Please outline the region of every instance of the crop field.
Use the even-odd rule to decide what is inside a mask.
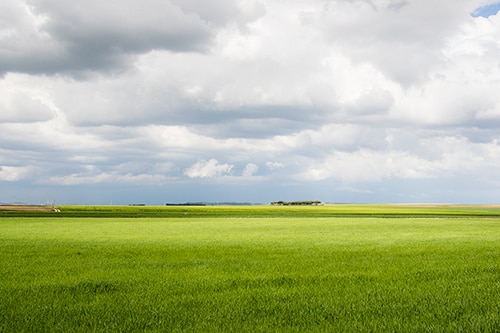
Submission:
[[[338,205],[307,207],[274,207],[265,205],[244,207],[60,207],[60,212],[0,211],[0,332],[500,332],[500,208],[493,206]]]

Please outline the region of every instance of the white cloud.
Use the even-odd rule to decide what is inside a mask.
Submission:
[[[165,174],[151,173],[140,173],[136,174],[132,173],[104,172],[97,168],[91,167],[78,173],[67,174],[67,175],[54,176],[47,179],[40,179],[36,182],[43,184],[47,184],[63,186],[88,185],[97,184],[102,184],[105,186],[111,184],[132,184],[138,186],[162,186],[171,179]]]
[[[385,178],[426,178],[434,175],[434,172],[440,172],[439,163],[435,164],[431,161],[425,160],[417,156],[413,156],[404,152],[380,152],[364,149],[353,152],[336,152],[331,155],[326,157],[323,161],[314,161],[300,174],[300,178],[313,180],[336,179],[349,183],[360,183],[368,181],[380,181]]]
[[[185,175],[191,178],[211,178],[223,176],[229,174],[233,168],[233,165],[227,164],[220,164],[216,159],[211,159],[207,161],[199,161],[194,164],[190,167],[185,170]]]
[[[270,169],[272,170],[284,168],[285,167],[283,163],[279,162],[266,162],[266,166]]]
[[[47,180],[43,180],[40,182],[47,182],[48,184],[69,186],[74,185],[85,185],[101,183],[106,183],[110,181],[110,175],[105,173],[100,173],[102,174],[88,175],[74,174],[59,176],[55,176],[51,177]]]
[[[443,137],[439,136],[421,140],[418,145],[425,148],[426,155],[419,155],[417,151],[413,153],[395,150],[381,151],[362,149],[351,152],[337,151],[320,159],[310,160],[305,163],[303,170],[300,174],[301,178],[313,180],[336,179],[348,183],[360,183],[368,181],[375,181],[379,182],[385,179],[413,179],[434,178],[474,174],[479,170],[493,171],[500,161],[500,146],[497,140],[487,143],[473,143],[463,137],[447,136]]]
[[[22,77],[9,76],[8,78],[0,81],[0,123],[5,122],[31,122],[48,121],[56,116],[50,104],[50,98],[42,87],[30,84],[26,85]]]
[[[242,173],[242,176],[245,177],[250,177],[254,175],[258,170],[258,166],[256,164],[252,163],[248,163],[245,167]]]
[[[23,179],[29,175],[32,171],[32,167],[18,166],[9,166],[3,165],[5,166],[0,166],[0,181],[10,181],[8,182],[18,181]]]
[[[329,2],[322,22],[325,35],[331,43],[340,47],[350,59],[360,63],[369,63],[379,69],[389,78],[405,86],[420,82],[425,79],[430,71],[443,64],[440,58],[441,49],[449,37],[453,35],[460,23],[464,21],[475,7],[474,3],[470,2],[459,3],[449,0],[441,1],[439,6],[435,6],[435,2],[430,0],[402,1],[397,2],[389,1],[339,1]]]
[[[68,189],[85,184],[113,189],[109,184],[133,186],[178,185],[179,192],[209,179],[211,184],[255,186],[253,193],[270,193],[281,185],[318,188],[327,183],[348,183],[349,192],[381,200],[379,187],[370,187],[373,181],[388,188],[401,181],[422,181],[445,189],[451,186],[442,179],[449,177],[473,180],[498,179],[500,127],[500,15],[472,17],[474,10],[491,2],[475,0],[469,2],[417,0],[332,1],[218,0],[209,4],[198,0],[148,0],[144,3],[92,1],[76,5],[53,0],[23,1],[6,0],[0,6],[0,165],[4,165],[0,178],[11,185],[22,181],[38,186],[45,184],[66,184]],[[491,182],[482,182],[489,193],[496,191]]]

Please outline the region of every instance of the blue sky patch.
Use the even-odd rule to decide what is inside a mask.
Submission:
[[[488,18],[489,16],[496,15],[500,9],[500,2],[481,7],[477,9],[472,13],[471,14],[472,17],[483,17]]]

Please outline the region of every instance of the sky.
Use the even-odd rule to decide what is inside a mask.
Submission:
[[[477,0],[238,0],[120,0],[73,2],[58,0],[4,0],[0,2],[0,203],[117,204],[144,203],[150,205],[190,202],[247,202],[264,203],[280,200],[317,200],[341,203],[500,203],[500,5],[497,1]]]

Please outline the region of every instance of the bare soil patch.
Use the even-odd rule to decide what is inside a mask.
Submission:
[[[44,212],[48,212],[59,211],[58,209],[50,206],[46,206],[28,205],[0,205],[0,210],[17,211],[29,211]]]

